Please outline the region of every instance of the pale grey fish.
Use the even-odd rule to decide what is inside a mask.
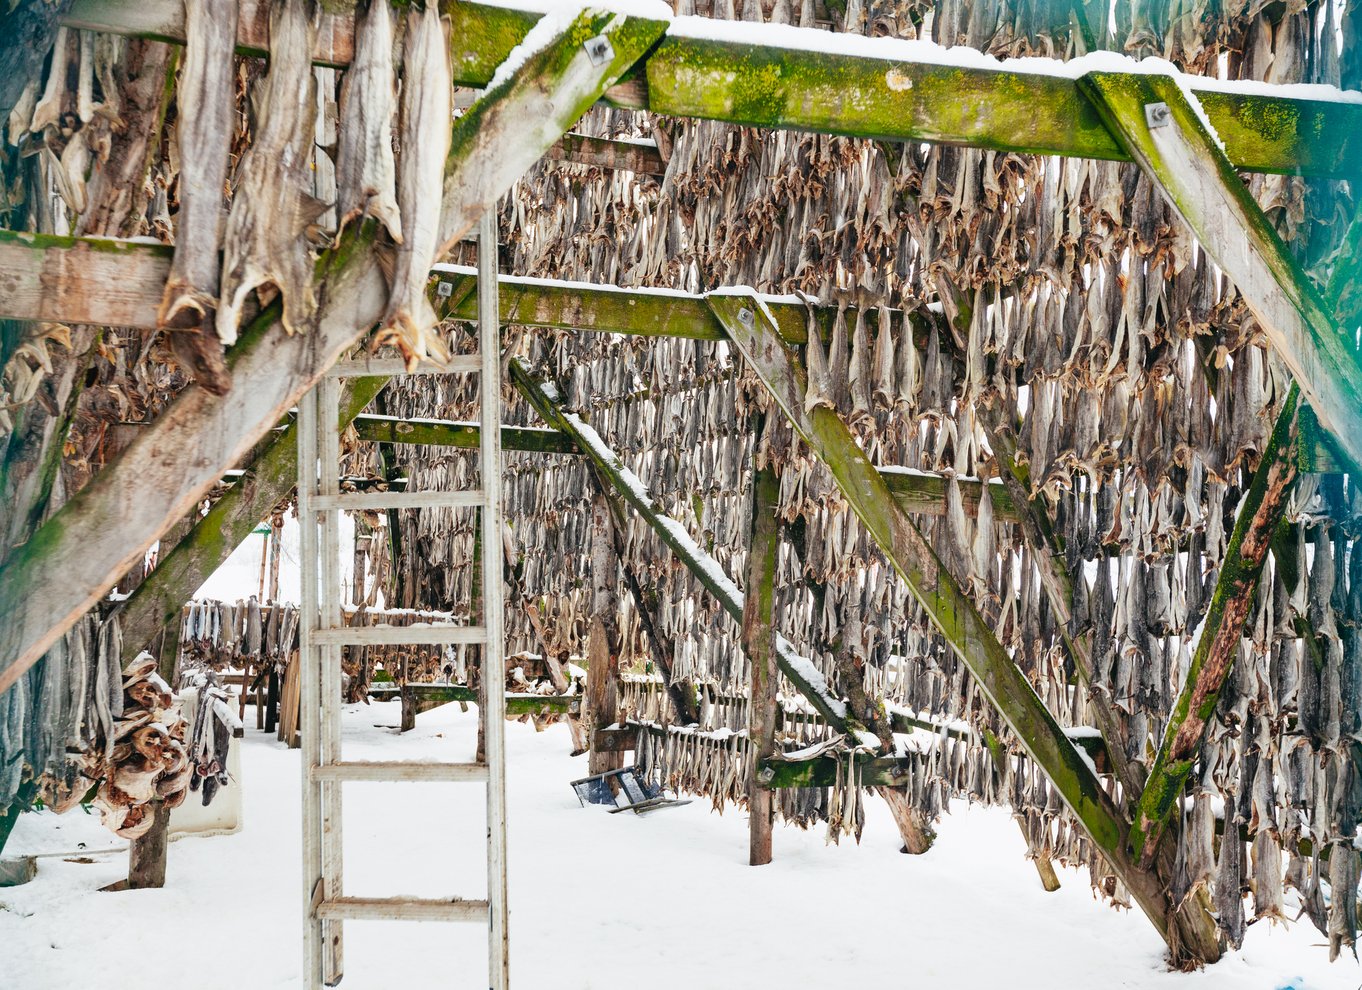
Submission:
[[[226,346],[236,342],[240,319],[249,292],[263,285],[274,285],[283,297],[282,322],[286,333],[305,331],[315,314],[314,267],[307,234],[326,207],[311,195],[316,116],[315,79],[310,62],[317,32],[318,10],[312,0],[278,0],[271,12],[269,69],[255,89],[254,139],[238,165],[237,183],[224,238],[223,272],[217,321],[218,336]]]
[[[228,0],[185,0],[186,49],[177,87],[176,139],[179,149],[178,206],[171,269],[157,314],[158,326],[174,330],[170,341],[178,357],[191,368],[198,383],[220,395],[231,386],[222,351],[223,346],[213,325],[219,290],[220,264],[220,235],[223,229],[224,191],[234,120],[236,86],[234,52],[237,34],[238,4]]]
[[[440,221],[444,170],[451,140],[452,91],[451,72],[445,28],[434,3],[419,11],[408,12],[403,55],[403,81],[399,115],[399,145],[397,202],[400,211],[403,239],[396,251],[389,302],[375,339],[375,346],[392,343],[400,350],[410,369],[426,358],[446,362],[450,354],[436,328],[437,318],[427,298],[427,278],[440,246]]]
[[[340,95],[340,122],[336,171],[338,226],[336,239],[351,220],[370,215],[385,225],[394,243],[402,243],[402,225],[396,197],[396,170],[393,152],[393,122],[396,106],[397,77],[393,57],[394,41],[393,14],[388,0],[370,0],[364,13],[356,17],[354,57],[344,73]]]

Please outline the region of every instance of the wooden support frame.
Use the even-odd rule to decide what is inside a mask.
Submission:
[[[1200,241],[1203,248],[1238,288],[1276,352],[1290,369],[1317,418],[1356,463],[1362,459],[1362,362],[1349,334],[1341,333],[1320,293],[1300,267],[1237,175],[1235,164],[1209,132],[1174,78],[1161,76],[1139,76],[1094,72],[1079,80],[1108,125]]]
[[[1173,705],[1165,732],[1144,788],[1139,797],[1129,839],[1130,854],[1141,862],[1151,863],[1196,759],[1223,687],[1236,660],[1244,626],[1253,607],[1253,599],[1269,548],[1285,515],[1286,505],[1298,471],[1293,453],[1300,391],[1294,383],[1284,402],[1250,486],[1243,497],[1185,681]]]
[[[971,672],[984,696],[998,710],[1037,766],[1041,768],[1168,945],[1176,962],[1186,956],[1206,962],[1219,958],[1213,918],[1175,911],[1159,879],[1130,860],[1124,847],[1128,825],[1092,771],[1014,663],[955,578],[946,569],[917,528],[896,505],[884,483],[837,412],[824,406],[805,410],[807,380],[801,361],[779,337],[771,318],[753,295],[712,293],[709,300],[739,350],[811,450],[829,467],[841,492],[950,645]]]
[[[799,129],[900,142],[940,142],[1011,151],[1129,161],[1124,144],[1102,119],[1090,93],[1070,78],[1012,69],[941,64],[930,48],[902,43],[881,45],[883,55],[828,52],[822,31],[787,29],[777,44],[764,25],[729,23],[722,38],[705,37],[703,18],[675,20],[631,81],[604,94],[614,105],[762,127]],[[1233,167],[1250,171],[1344,177],[1362,172],[1362,107],[1344,102],[1204,89],[1205,81],[1186,77],[1224,142]],[[455,84],[482,87],[542,14],[459,0],[440,4],[452,23],[451,52]],[[132,5],[113,0],[75,0],[62,20],[70,26],[176,42],[184,41],[184,15],[178,0],[146,0]],[[348,10],[323,14],[313,56],[318,65],[345,66],[353,56],[353,19]],[[237,49],[244,54],[266,55],[268,5],[260,0],[241,0]]]
[[[0,588],[0,612],[16,618],[0,627],[0,693],[5,690],[118,581],[122,574],[235,463],[381,316],[388,292],[372,246],[375,225],[368,222],[318,261],[321,305],[310,332],[293,335],[282,333],[274,304],[244,331],[228,358],[236,386],[223,397],[191,385],[118,459],[47,522],[7,563],[7,580]],[[586,11],[570,23],[555,41],[529,55],[517,70],[455,122],[440,224],[443,239],[459,236],[510,187],[525,165],[533,162],[663,33],[664,22]],[[604,34],[615,56],[595,66],[582,42]],[[71,580],[76,559],[83,581]],[[538,127],[526,130],[524,119],[536,119]]]

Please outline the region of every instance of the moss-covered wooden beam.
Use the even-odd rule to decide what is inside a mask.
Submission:
[[[1297,471],[1293,450],[1299,391],[1294,384],[1285,400],[1252,481],[1243,498],[1184,683],[1174,703],[1160,746],[1139,800],[1129,840],[1131,856],[1150,862],[1181,796],[1224,685],[1237,657],[1245,623],[1253,607],[1254,594],[1271,544],[1285,513],[1286,505]]]
[[[703,37],[712,30],[700,19],[677,20],[643,64],[644,76],[607,94],[611,102],[657,113],[904,142],[938,142],[1004,150],[1128,161],[1124,143],[1108,128],[1089,94],[1072,79],[1042,73],[940,64],[939,49],[896,43],[860,45],[858,50],[830,51],[825,31],[783,29],[777,45],[768,26],[727,23],[722,38]],[[1224,142],[1232,165],[1243,170],[1340,177],[1362,173],[1362,106],[1345,102],[1201,89],[1193,76],[1190,83]],[[483,87],[541,14],[457,0],[440,4],[451,21],[451,53],[456,84]],[[75,0],[64,21],[72,26],[183,42],[183,14],[179,0]],[[325,14],[313,58],[321,64],[344,66],[353,56],[353,28],[347,11]],[[266,55],[268,5],[249,3],[242,6],[238,47],[245,54]]]
[[[1208,938],[1204,926],[1184,923],[1174,912],[1167,893],[1152,873],[1139,868],[1126,854],[1127,823],[1098,780],[962,588],[906,514],[899,510],[885,484],[837,411],[824,405],[806,409],[807,377],[800,358],[780,338],[766,311],[753,296],[712,294],[709,300],[741,353],[811,450],[828,466],[842,494],[950,646],[969,669],[985,698],[1001,715],[1037,766],[1043,771],[1177,957],[1186,952],[1205,962],[1219,957],[1212,924]]]
[[[588,424],[563,409],[554,386],[539,381],[516,360],[510,366],[511,381],[546,423],[571,437],[611,485],[675,554],[735,622],[742,623],[744,597],[716,561],[699,546],[682,525],[664,513],[647,492],[646,487]],[[797,655],[787,641],[778,637],[776,644],[777,662],[782,672],[832,727],[844,732],[854,727],[848,720],[845,704],[833,694],[824,677],[808,659]]]
[[[447,446],[465,449],[479,449],[480,427],[478,423],[370,415],[355,416],[353,425],[359,440],[392,444]],[[581,453],[572,441],[557,431],[542,428],[503,426],[501,431],[503,449],[515,451],[558,454],[576,454]]]
[[[412,693],[424,706],[422,711],[452,703],[478,704],[478,689],[462,685],[423,684],[407,684],[404,688],[394,684],[376,683],[371,685],[367,693],[370,697],[380,700],[400,699],[404,691]],[[559,714],[579,714],[582,700],[581,695],[543,695],[506,692],[506,712],[508,716]]]
[[[92,607],[175,521],[189,514],[195,504],[381,316],[389,294],[374,245],[375,225],[371,222],[346,233],[338,247],[323,254],[316,264],[318,312],[305,332],[288,335],[281,330],[277,304],[266,308],[243,332],[227,358],[236,385],[223,397],[191,384],[121,455],[10,556],[0,594],[0,693],[8,689],[79,617]],[[665,23],[615,14],[583,12],[454,121],[439,222],[442,237],[459,236],[514,183],[526,162],[536,160],[660,35]],[[582,42],[603,34],[615,55],[597,65]]]
[[[1362,461],[1362,363],[1351,334],[1342,334],[1317,288],[1297,263],[1236,172],[1234,161],[1223,152],[1173,78],[1091,73],[1080,80],[1108,124],[1199,240],[1203,248],[1234,283],[1283,362],[1288,366],[1319,421],[1354,461]]]
[[[297,424],[291,423],[274,435],[247,468],[246,474],[221,496],[177,544],[161,553],[157,565],[121,607],[120,616],[126,664],[156,639],[165,626],[179,622],[185,602],[252,532],[271,510],[295,488],[297,473]],[[348,378],[341,394],[339,427],[343,429],[378,393],[389,379],[381,377]]]

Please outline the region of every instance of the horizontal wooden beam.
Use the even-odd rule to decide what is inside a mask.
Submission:
[[[405,690],[418,698],[428,709],[451,703],[478,704],[478,690],[464,685],[409,684],[404,687],[385,682],[371,684],[367,692],[369,696],[378,700],[392,700],[400,698]],[[581,695],[544,695],[506,692],[506,713],[510,715],[579,714],[582,699]]]
[[[464,449],[478,449],[481,430],[478,423],[416,418],[406,418],[361,414],[354,419],[353,426],[360,440],[372,442],[453,447]],[[531,427],[503,426],[501,432],[503,449],[515,451],[560,454],[580,454],[579,450],[572,440],[557,430]]]
[[[678,18],[643,64],[645,84],[619,86],[606,97],[617,104],[675,116],[698,117],[761,127],[806,130],[891,141],[957,144],[1008,151],[1129,161],[1123,142],[1109,130],[1090,97],[1073,79],[1022,66],[1003,68],[942,63],[941,49],[921,44],[857,39],[857,48],[828,45],[828,32],[725,21],[721,38],[703,18]],[[1224,85],[1188,76],[1187,81],[1224,143],[1230,161],[1241,170],[1338,177],[1362,173],[1362,105],[1292,93],[1224,92]],[[481,88],[542,15],[460,0],[440,3],[450,22],[454,83]],[[176,42],[184,41],[184,17],[180,0],[74,0],[64,20],[67,25]],[[353,56],[353,25],[349,11],[324,14],[313,59],[322,65],[345,66]],[[264,56],[268,37],[268,4],[261,0],[242,0],[237,50]]]
[[[34,234],[0,230],[0,318],[77,324],[88,323],[152,330],[170,263],[170,248],[138,241]],[[592,283],[547,280],[503,275],[499,279],[499,304],[504,324],[559,330],[722,340],[727,337],[702,295],[643,288],[630,289]],[[947,481],[941,476],[903,468],[883,467],[883,478],[904,511],[928,515],[942,515]],[[1299,450],[1301,469],[1321,473],[1354,472],[1355,466],[1335,439],[1313,417],[1303,422]],[[435,298],[442,318],[476,321],[475,270],[462,266],[436,265],[435,279],[450,288]],[[808,311],[803,303],[781,296],[762,296],[783,340],[799,346],[807,342]],[[428,433],[429,441],[378,435],[384,428],[372,420],[370,441],[440,444],[441,434],[460,447],[476,442],[476,432]],[[1010,495],[1000,482],[988,483],[995,519],[1012,522],[1019,518]],[[544,448],[535,447],[538,436],[502,433],[507,448],[571,454],[546,437]],[[966,514],[975,515],[983,490],[979,479],[959,479]],[[813,320],[825,340],[830,338],[835,307],[816,307]]]

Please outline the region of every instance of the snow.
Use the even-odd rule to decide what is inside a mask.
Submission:
[[[1047,895],[1024,857],[1024,842],[1008,811],[953,805],[929,854],[906,857],[883,801],[868,800],[862,844],[825,845],[823,831],[777,826],[771,866],[747,867],[747,820],[738,808],[716,816],[704,801],[640,816],[580,807],[567,782],[585,775],[585,758],[572,759],[566,725],[536,733],[531,725],[507,723],[511,972],[516,987],[562,990],[721,990],[741,986],[913,985],[1028,990],[1097,986],[1133,990],[1355,990],[1362,970],[1348,955],[1332,965],[1309,924],[1251,926],[1244,949],[1198,974],[1166,973],[1162,943],[1139,911],[1118,912],[1092,899],[1084,873],[1061,869],[1062,890]],[[35,881],[0,893],[0,985],[28,990],[140,990],[165,974],[198,990],[283,990],[301,985],[300,756],[250,727],[243,747],[244,828],[232,837],[185,838],[170,845],[167,888],[119,893],[94,892],[127,872],[122,843],[83,813],[23,815],[8,852],[74,852],[41,859]],[[485,890],[480,789],[466,785],[346,784],[345,857],[348,894],[481,895]],[[485,929],[475,925],[346,923],[346,990],[485,986]],[[344,707],[347,759],[467,759],[472,750],[477,715],[453,705],[419,716],[414,732],[397,735],[398,703]],[[792,926],[813,936],[791,941]]]

